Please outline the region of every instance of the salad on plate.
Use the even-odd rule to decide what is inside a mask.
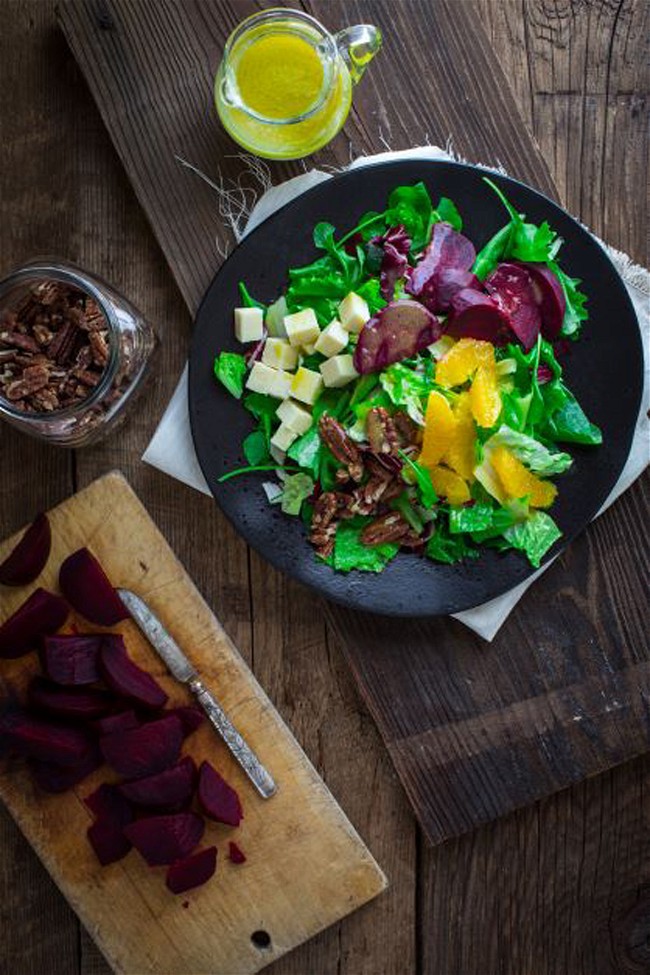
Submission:
[[[338,571],[382,571],[401,549],[445,564],[478,557],[484,547],[519,551],[536,567],[562,533],[552,517],[553,504],[574,461],[566,448],[573,444],[597,446],[603,439],[563,380],[562,355],[577,338],[588,315],[579,281],[563,271],[558,259],[562,241],[547,223],[528,223],[487,176],[485,193],[496,192],[506,209],[504,224],[479,251],[463,231],[463,218],[452,201],[442,196],[435,206],[424,183],[395,187],[384,211],[364,213],[355,227],[340,237],[331,223],[317,223],[312,236],[321,255],[309,265],[289,269],[286,290],[267,306],[250,295],[244,282],[240,283],[241,304],[234,312],[234,330],[243,352],[221,351],[214,360],[214,376],[250,413],[255,425],[241,445],[247,464],[221,476],[237,490],[237,476],[266,471],[263,487],[269,504],[278,504],[286,515],[302,518],[317,558]]]

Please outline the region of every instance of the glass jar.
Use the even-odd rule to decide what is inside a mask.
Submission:
[[[49,443],[75,448],[98,442],[123,419],[145,377],[157,340],[152,327],[132,304],[105,281],[64,260],[39,258],[13,271],[0,282],[0,417],[21,431]]]

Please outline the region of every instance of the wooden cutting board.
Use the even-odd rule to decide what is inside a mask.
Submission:
[[[579,538],[530,590],[490,646],[454,620],[393,620],[327,605],[326,611],[427,837],[435,843],[456,836],[645,751],[650,737],[650,651],[641,607],[648,601],[642,566],[628,557],[631,516],[608,530],[610,514]],[[60,23],[100,110],[108,130],[190,310],[194,313],[221,260],[214,241],[228,242],[213,189],[177,164],[179,155],[212,177],[260,190],[217,121],[211,101],[212,80],[227,36],[238,21],[258,7],[248,0],[232,4],[179,0],[71,0],[60,7]],[[557,196],[545,162],[525,126],[498,61],[468,0],[321,0],[301,4],[331,27],[357,22],[374,22],[384,31],[384,48],[357,90],[345,133],[307,165],[343,167],[352,156],[431,142],[444,146],[451,135],[455,150],[468,160],[501,163],[508,172],[552,196]],[[274,183],[304,171],[301,163],[270,166]],[[392,37],[408,38],[410,59],[404,64]]]
[[[208,824],[203,844],[219,846],[217,874],[206,886],[176,897],[165,888],[164,868],[150,869],[134,850],[121,862],[102,869],[84,835],[92,817],[81,799],[111,775],[104,767],[71,792],[53,797],[39,792],[22,766],[13,764],[0,772],[0,797],[115,971],[136,975],[184,975],[209,972],[218,975],[242,975],[255,972],[379,894],[387,886],[384,875],[256,681],[122,474],[112,472],[49,512],[54,542],[46,570],[32,586],[2,591],[0,620],[11,614],[38,584],[56,591],[58,566],[69,553],[87,544],[102,563],[112,581],[140,593],[171,632],[278,783],[278,793],[268,801],[259,798],[208,722],[186,741],[183,753],[211,761],[239,792],[245,815],[237,831],[215,823]],[[160,660],[130,620],[114,628],[124,634],[132,658],[154,675],[169,694],[171,704],[190,703],[190,695],[167,674]],[[35,653],[15,661],[0,660],[0,683],[20,690],[38,667]],[[233,865],[227,858],[229,838],[235,839],[249,859],[242,865]],[[1,562],[19,536],[0,544]],[[98,629],[72,616],[65,628],[76,622],[80,630]]]

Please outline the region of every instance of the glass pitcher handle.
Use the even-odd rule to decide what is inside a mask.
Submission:
[[[338,51],[347,66],[353,83],[358,83],[369,63],[380,50],[382,43],[382,35],[380,29],[372,25],[363,24],[346,28],[335,34],[334,38]]]

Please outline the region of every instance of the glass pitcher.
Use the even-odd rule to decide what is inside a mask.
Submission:
[[[332,35],[314,18],[298,10],[272,7],[243,21],[229,37],[215,81],[215,102],[221,121],[231,137],[251,153],[271,159],[295,159],[311,154],[329,142],[341,129],[349,113],[353,85],[359,81],[366,67],[381,47],[381,32],[374,26],[362,25],[346,28]]]

